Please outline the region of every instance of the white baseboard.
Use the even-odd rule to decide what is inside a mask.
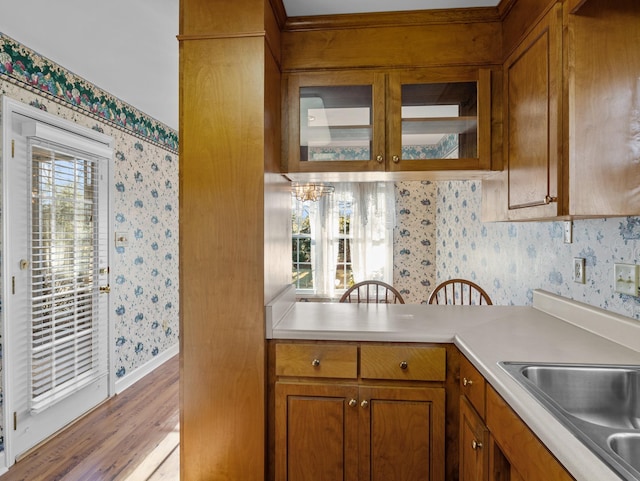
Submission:
[[[122,378],[116,380],[115,385],[115,394],[119,394],[167,361],[179,353],[179,343],[176,344],[138,368],[136,370]]]

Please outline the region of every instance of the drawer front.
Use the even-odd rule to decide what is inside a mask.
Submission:
[[[361,378],[366,379],[415,380],[428,381],[444,381],[446,377],[446,349],[439,347],[382,346],[361,346]]]
[[[460,365],[460,392],[467,397],[483,420],[485,416],[485,379],[473,365],[463,356],[461,356]]]
[[[331,378],[357,379],[357,346],[353,345],[318,344],[276,344],[276,375],[281,376]]]

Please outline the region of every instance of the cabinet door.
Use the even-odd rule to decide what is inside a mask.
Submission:
[[[444,481],[445,449],[445,392],[443,388],[393,387],[376,387],[362,386],[360,390],[359,404],[360,420],[360,481]]]
[[[472,405],[481,418],[484,418],[485,412],[485,379],[466,357],[462,356],[460,360],[460,391]]]
[[[288,141],[285,170],[291,172],[359,172],[384,170],[384,158],[385,132],[384,125],[385,109],[384,96],[385,74],[371,71],[354,71],[350,72],[310,73],[290,74],[287,83],[287,107],[285,111],[285,137]]]
[[[461,396],[460,411],[460,467],[459,477],[460,481],[486,481],[488,478],[488,455],[489,451],[488,438],[488,430],[465,396]]]
[[[508,196],[509,218],[552,217],[560,214],[559,193],[561,175],[562,103],[562,6],[559,2],[539,23],[508,58],[504,66],[505,119],[504,126],[504,153],[508,168]]]
[[[449,69],[419,69],[390,74],[388,89],[388,130],[387,134],[388,152],[387,156],[388,170],[408,171],[433,170],[478,170],[490,168],[491,144],[491,100],[490,71],[471,68]]]
[[[276,408],[275,419],[276,481],[357,481],[358,446],[357,442],[358,428],[357,386],[334,384],[303,384],[279,382],[276,385]]]

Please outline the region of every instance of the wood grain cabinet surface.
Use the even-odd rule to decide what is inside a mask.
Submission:
[[[395,345],[391,346],[325,343],[314,344],[281,342],[275,345],[275,481],[316,481],[320,480],[371,481],[445,481],[445,390],[440,373],[445,373],[446,360],[445,349],[431,347]],[[335,359],[342,346],[348,354],[348,367],[331,377],[318,376],[306,368],[290,369],[304,359],[303,364],[311,365],[313,360],[330,351]],[[344,379],[351,372],[350,361],[355,348],[360,366],[377,361],[389,364],[390,368],[369,372],[368,378],[359,375],[352,379]],[[411,380],[401,376],[398,381],[393,373],[396,369],[401,372],[415,370],[422,377],[439,380],[427,382]],[[320,360],[320,366],[330,364],[328,357]],[[408,360],[408,368],[401,368],[402,360]]]
[[[504,400],[497,393],[466,357],[460,356],[460,387],[461,391],[460,414],[460,428],[459,481],[499,481],[503,480],[552,481],[569,481],[574,479]]]
[[[640,56],[634,54],[640,47],[640,3],[634,0],[622,0],[614,3],[603,0],[576,0],[569,2],[551,2],[511,51],[508,46],[503,68],[503,145],[504,171],[483,180],[483,221],[585,218],[640,215],[640,131],[638,120],[640,109]],[[513,17],[522,18],[523,9],[544,4],[532,2],[514,9]],[[509,14],[504,23],[505,31],[513,31]],[[528,18],[536,18],[539,12],[531,11]]]
[[[432,68],[377,70],[360,69],[324,72],[296,72],[285,75],[283,138],[283,171],[295,180],[334,180],[342,178],[361,180],[411,178],[411,173],[443,172],[461,172],[458,176],[467,177],[473,172],[487,172],[491,167],[491,71],[476,67]]]
[[[487,481],[489,474],[489,432],[482,419],[472,406],[469,401],[465,396],[461,396],[460,409],[460,448],[459,481]]]

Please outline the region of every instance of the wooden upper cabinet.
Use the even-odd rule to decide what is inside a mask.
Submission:
[[[389,74],[387,93],[387,169],[391,171],[407,171],[488,170],[491,165],[491,105],[490,70],[466,69],[421,69],[393,72]]]
[[[503,154],[506,170],[483,181],[483,220],[526,220],[640,215],[640,107],[640,57],[637,53],[640,46],[640,3],[636,0],[573,0],[555,3],[514,47],[503,64]],[[516,19],[505,18],[505,31],[514,32],[513,24],[519,25],[523,14],[521,8]]]
[[[288,172],[375,171],[384,170],[384,146],[385,132],[384,123],[385,107],[384,98],[385,74],[371,71],[353,71],[336,73],[312,73],[292,74],[288,75],[283,138],[288,140],[284,150],[287,163],[283,168]]]
[[[507,162],[508,176],[508,211],[523,210],[527,213],[515,213],[516,218],[520,215],[542,217],[558,215],[558,177],[560,173],[562,125],[561,121],[562,107],[562,18],[561,5],[557,5],[545,16],[507,59],[504,66],[505,121],[504,126],[504,155]]]
[[[363,174],[385,172],[427,172],[488,170],[491,165],[491,71],[468,67],[373,71],[366,70],[295,73],[288,74],[284,112],[285,164],[282,169],[290,174],[303,173],[315,174],[330,173]]]

